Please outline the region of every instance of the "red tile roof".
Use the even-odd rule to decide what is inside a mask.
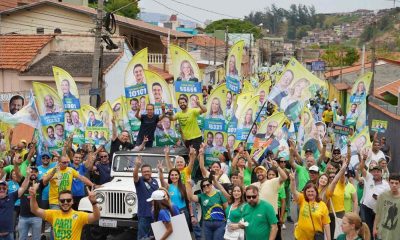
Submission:
[[[341,69],[343,70],[337,69],[330,71],[329,71],[324,74],[326,78],[339,76],[341,74],[341,70],[343,75],[344,74],[359,71],[361,70],[362,65],[354,65],[356,66],[346,67]],[[365,66],[365,68],[369,68],[371,67],[371,63],[366,63]]]
[[[2,35],[0,38],[0,69],[14,69],[20,71],[26,70],[29,65],[43,47],[51,41],[55,37],[52,35]]]
[[[351,89],[351,85],[350,87],[347,83],[341,82],[343,83],[335,83],[334,85],[337,90],[346,90]]]
[[[389,93],[397,97],[400,89],[400,79],[398,80],[383,86],[375,89],[374,94],[377,97],[382,99],[384,97],[385,93]]]
[[[0,11],[2,11],[20,6],[24,4],[29,4],[34,2],[38,2],[40,0],[0,0]]]
[[[214,47],[214,45],[215,43],[217,47],[224,46],[225,46],[225,42],[221,40],[218,39],[217,38],[215,42],[215,38],[204,34],[201,34],[194,36],[187,42],[198,46],[207,47]]]
[[[149,70],[153,71],[157,73],[167,81],[169,81],[173,80],[173,75],[172,75],[168,72],[164,71],[164,70],[154,66],[150,65],[149,66]]]
[[[171,37],[184,38],[191,38],[192,35],[177,31],[166,28],[156,26],[142,21],[129,18],[117,15],[115,15],[116,20],[119,24],[142,31],[160,35],[167,36],[169,33]],[[61,2],[48,0],[44,0],[42,1],[18,7],[1,12],[1,14],[10,14],[17,11],[29,9],[34,7],[47,4],[47,5],[51,5],[61,7],[83,13],[89,15],[93,16],[97,14],[97,10],[89,7],[76,5],[68,3]]]

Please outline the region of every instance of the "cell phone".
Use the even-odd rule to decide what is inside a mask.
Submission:
[[[211,170],[209,176],[210,181],[212,181],[214,177],[215,173],[215,171],[213,170]]]

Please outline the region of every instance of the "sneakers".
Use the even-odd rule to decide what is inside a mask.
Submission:
[[[40,238],[40,240],[47,240],[47,238],[43,233]]]

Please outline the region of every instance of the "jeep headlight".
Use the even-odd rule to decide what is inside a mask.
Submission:
[[[100,192],[97,192],[96,195],[96,199],[99,204],[101,204],[105,201],[105,197],[104,193]]]
[[[128,204],[130,206],[134,206],[136,202],[136,198],[134,194],[132,193],[128,193],[127,195],[126,193],[125,200],[126,204]]]

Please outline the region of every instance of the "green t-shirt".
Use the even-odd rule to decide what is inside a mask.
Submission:
[[[279,189],[278,194],[278,209],[280,209],[281,205],[281,201],[282,199],[286,199],[286,196],[285,187],[283,183]]]
[[[30,161],[26,160],[24,161],[23,161],[19,167],[19,168],[21,175],[25,177],[26,175],[26,170],[29,164],[29,162]],[[13,169],[14,169],[14,165],[10,165],[5,167],[4,168],[5,173],[10,174]]]
[[[202,212],[202,218],[203,220],[214,221],[225,221],[225,213],[223,208],[223,204],[227,201],[225,197],[219,191],[215,191],[213,195],[209,196],[203,193],[198,194],[199,202],[201,206]]]
[[[296,166],[296,171],[298,179],[297,191],[301,192],[306,184],[310,180],[308,170],[307,171],[306,167],[299,165]]]
[[[246,167],[244,170],[243,177],[244,185],[247,186],[251,185],[252,171],[251,169]]]
[[[363,196],[364,188],[359,186],[359,184],[357,184],[357,191],[358,203],[360,206],[362,197]]]
[[[245,235],[246,239],[268,239],[271,229],[271,225],[276,224],[278,221],[273,206],[267,202],[263,200],[259,200],[259,203],[254,207],[248,204],[244,205],[242,213],[242,216],[245,222],[249,224],[245,229]]]
[[[344,199],[344,203],[345,211],[346,213],[351,212],[352,212],[353,208],[352,194],[356,192],[356,190],[353,184],[349,183],[347,183],[345,187]]]
[[[346,234],[342,233],[344,234],[339,235],[337,239],[335,240],[346,240]],[[353,240],[363,240],[359,235],[358,237]]]
[[[228,220],[228,222],[233,223],[238,223],[242,217],[242,211],[243,205],[238,206],[236,209],[230,211],[230,210],[232,206],[233,205],[229,205],[227,209],[225,210],[226,216]]]
[[[188,109],[185,113],[183,112],[179,112],[175,115],[180,124],[183,135],[183,139],[186,140],[191,140],[202,136],[202,134],[197,121],[197,117],[200,115],[201,109],[197,108],[192,108],[194,109]]]

